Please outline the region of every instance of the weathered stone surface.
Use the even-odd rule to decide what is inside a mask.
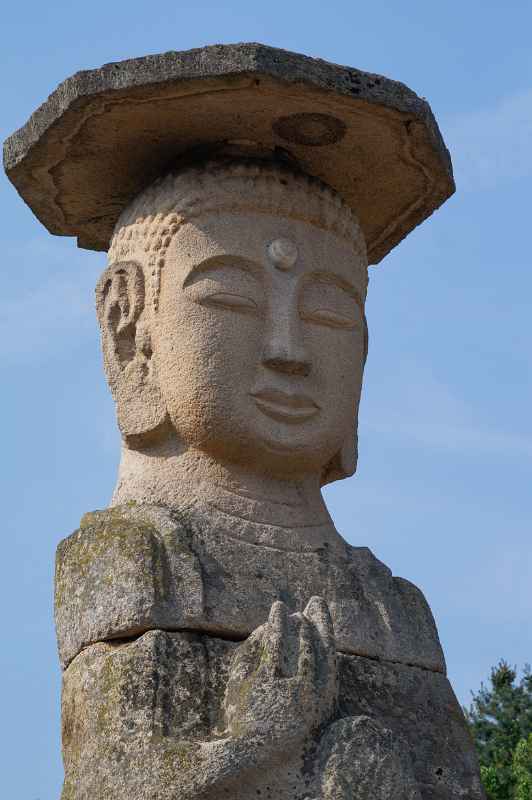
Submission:
[[[181,154],[194,148],[215,149],[223,142],[246,143],[267,152],[284,152],[289,161],[335,188],[357,212],[366,238],[370,263],[376,263],[454,191],[450,159],[427,102],[400,83],[380,76],[258,44],[219,45],[183,52],[172,52],[105,65],[100,69],[80,72],[65,81],[4,145],[4,163],[7,174],[29,206],[52,233],[76,236],[81,247],[106,250],[120,212],[142,189],[171,166]]]
[[[64,666],[87,644],[111,638],[129,636],[154,628],[194,628],[203,617],[204,603],[201,564],[188,545],[186,532],[177,540],[175,522],[163,513],[133,515],[127,510],[112,509],[105,512],[84,515],[79,531],[59,544],[56,561],[55,600],[56,627],[61,659]],[[158,524],[154,527],[153,516]]]
[[[236,639],[245,638],[264,621],[274,600],[282,600],[293,612],[302,610],[311,596],[320,595],[327,601],[333,618],[338,648],[343,652],[417,665],[444,673],[445,665],[432,614],[421,592],[408,581],[396,577],[364,547],[354,548],[341,541],[333,548],[329,542],[302,536],[298,549],[289,549],[290,539],[283,548],[271,540],[269,526],[247,525],[266,538],[260,544],[237,537],[222,514],[212,514],[208,524],[192,511],[180,516],[158,507],[131,505],[85,515],[79,530],[60,544],[57,554],[56,579],[56,626],[62,663],[66,666],[82,649],[93,642],[134,635],[152,628],[201,630]]]
[[[321,754],[320,765],[323,800],[350,800],[354,797],[370,800],[384,800],[389,797],[398,800],[421,800],[422,796],[417,786],[412,770],[411,755],[401,734],[395,735],[367,715],[342,719],[330,726],[320,745]]]
[[[427,104],[404,86],[375,76],[257,44],[219,46],[113,64],[69,78],[4,146],[5,169],[22,196],[52,233],[77,236],[81,247],[109,250],[109,262],[95,290],[105,369],[116,407],[124,447],[111,509],[84,516],[80,529],[57,548],[56,621],[63,675],[64,800],[258,800],[482,800],[477,764],[464,720],[444,674],[445,664],[430,610],[420,591],[384,567],[367,548],[347,546],[335,529],[319,490],[324,484],[354,474],[357,462],[357,419],[368,340],[365,313],[368,262],[375,263],[454,191],[449,157]]]
[[[460,706],[447,678],[442,674],[418,668],[341,655],[339,667],[341,677],[340,714],[349,717],[368,716],[376,720],[396,737],[403,738],[411,755],[413,773],[423,800],[471,800],[485,797],[480,782],[477,755]]]
[[[474,751],[462,713],[445,676],[425,670],[352,656],[340,656],[336,667],[314,623],[307,626],[308,642],[316,648],[306,667],[300,659],[304,645],[295,641],[298,631],[277,640],[272,621],[243,644],[217,640],[206,635],[152,631],[129,643],[99,643],[86,648],[65,671],[63,697],[63,739],[66,777],[62,800],[81,800],[103,797],[168,800],[200,797],[209,800],[225,797],[246,800],[260,796],[276,800],[481,800],[482,796]],[[314,712],[322,721],[319,733],[309,725]],[[279,625],[293,625],[294,618],[280,618]],[[276,658],[284,650],[285,660]]]
[[[325,516],[318,483],[311,488],[308,475],[317,475],[321,484],[352,472],[356,461],[355,426],[367,342],[364,306],[368,279],[365,243],[358,221],[341,197],[313,179],[270,164],[219,161],[164,176],[144,191],[122,213],[109,253],[109,265],[98,282],[96,295],[106,373],[115,399],[125,446],[114,503],[140,499],[180,508],[208,486],[215,502],[223,491],[279,506],[278,495],[282,494],[284,516],[277,511],[278,527],[290,527],[291,506],[306,504],[309,517]],[[288,241],[297,259],[289,269],[272,258],[271,244]],[[275,488],[264,481],[264,470],[274,477]],[[307,486],[295,489],[305,475]],[[261,478],[253,478],[260,464]]]

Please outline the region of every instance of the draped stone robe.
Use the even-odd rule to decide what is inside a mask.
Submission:
[[[97,798],[168,800],[175,798],[302,799],[479,800],[483,797],[474,750],[462,713],[445,674],[445,664],[432,614],[421,592],[408,581],[396,577],[365,548],[351,547],[340,538],[334,543],[324,542],[321,527],[288,533],[271,526],[248,521],[240,524],[220,510],[191,509],[178,513],[162,507],[131,504],[85,515],[78,530],[58,546],[56,574],[56,625],[63,668],[63,747],[66,774],[62,800]],[[271,672],[261,632],[273,606],[279,601],[295,621],[313,596],[319,596],[328,605],[334,626],[334,698],[319,719],[311,719],[312,693],[325,695],[325,653],[315,649],[314,678]]]

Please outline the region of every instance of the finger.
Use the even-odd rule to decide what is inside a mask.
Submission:
[[[316,656],[313,638],[313,632],[312,625],[305,615],[300,615],[299,644],[298,671],[299,677],[314,680],[316,665]]]
[[[250,636],[240,645],[236,649],[233,655],[232,661],[231,672],[234,678],[241,681],[246,679],[257,670],[260,656],[260,652],[266,633],[266,625],[262,625],[250,634]]]
[[[274,677],[281,677],[285,675],[287,667],[286,650],[286,640],[288,636],[288,608],[282,601],[276,601],[271,608],[268,621],[268,633],[266,645],[269,658],[269,666]]]
[[[304,614],[307,619],[315,625],[325,645],[328,649],[331,643],[334,645],[335,637],[332,619],[328,605],[321,597],[313,596],[308,603],[305,609]]]
[[[304,613],[319,638],[319,642],[315,642],[316,648],[316,680],[322,686],[324,693],[334,698],[337,692],[337,658],[334,628],[329,608],[326,602],[321,597],[312,597],[307,606]]]
[[[270,610],[268,622],[271,625],[277,628],[286,624],[286,620],[288,616],[288,609],[286,605],[281,601],[275,601],[272,605]]]

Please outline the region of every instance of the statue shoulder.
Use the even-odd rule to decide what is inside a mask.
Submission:
[[[153,628],[170,629],[194,627],[195,619],[203,614],[203,584],[200,564],[194,552],[191,533],[185,521],[163,507],[132,503],[84,514],[78,530],[58,544],[56,556],[55,583],[55,619],[61,663],[65,666],[85,647],[93,642],[129,637]]]
[[[361,612],[360,616],[368,630],[368,642],[372,644],[367,654],[393,661],[419,666],[445,674],[446,666],[433,615],[429,605],[421,590],[407,579],[393,575],[391,570],[373,554],[369,547],[348,547],[348,559],[354,593],[357,597]],[[371,636],[371,630],[379,632],[377,638]]]

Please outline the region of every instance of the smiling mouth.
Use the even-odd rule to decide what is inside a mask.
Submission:
[[[278,390],[268,389],[256,393],[252,393],[251,395],[259,409],[268,416],[278,421],[290,423],[298,423],[306,421],[316,415],[320,409],[311,399],[303,395],[295,394],[289,394]]]

